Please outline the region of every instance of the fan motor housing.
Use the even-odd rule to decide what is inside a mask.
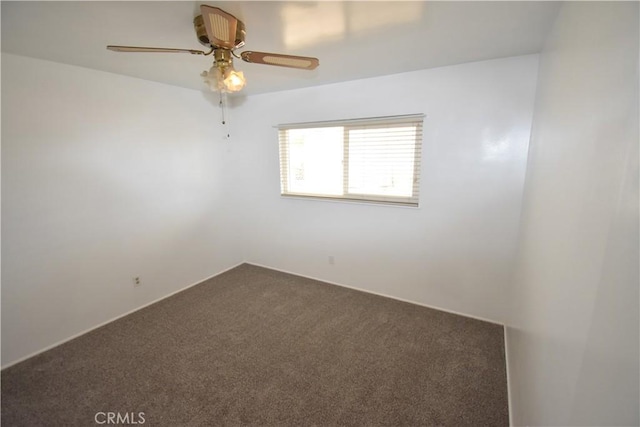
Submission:
[[[207,47],[217,47],[212,45],[208,37],[205,26],[203,16],[199,15],[194,18],[194,26],[198,40],[201,44]],[[239,48],[245,45],[245,41],[246,31],[244,23],[239,20],[237,22],[235,42],[234,43],[234,48]]]

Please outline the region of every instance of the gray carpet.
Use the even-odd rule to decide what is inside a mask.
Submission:
[[[96,412],[118,412],[132,421],[142,411],[146,426],[247,425],[395,425],[508,426],[507,393],[503,333],[500,326],[245,264],[221,275],[35,357],[2,371],[2,426],[93,426]]]

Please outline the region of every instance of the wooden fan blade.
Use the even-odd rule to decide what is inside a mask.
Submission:
[[[246,51],[241,53],[241,57],[245,62],[279,66],[299,69],[312,70],[319,66],[319,59],[312,57],[308,57],[259,52]]]
[[[206,5],[201,5],[201,12],[210,44],[222,48],[231,49],[235,48],[236,32],[238,21],[233,15],[229,14],[218,8]]]
[[[144,47],[126,46],[108,45],[106,49],[118,52],[127,52],[138,53],[142,52],[163,53],[188,53],[196,55],[205,55],[205,51],[186,49],[162,48]]]

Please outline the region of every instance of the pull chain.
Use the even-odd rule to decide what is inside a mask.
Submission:
[[[225,117],[225,105],[227,100],[226,95],[227,94],[222,92],[224,91],[220,91],[220,97],[219,104],[221,109],[222,121],[223,129],[225,129],[225,133],[226,133],[225,137],[228,139],[230,138],[230,134],[229,134]]]
[[[226,124],[225,117],[225,107],[223,101],[223,92],[221,91],[219,91],[220,97],[219,101],[219,105],[221,109],[222,115],[222,125],[224,125]]]

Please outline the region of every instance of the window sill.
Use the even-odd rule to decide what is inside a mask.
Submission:
[[[342,204],[370,205],[377,206],[392,207],[414,209],[420,209],[420,205],[411,203],[403,202],[383,201],[365,200],[350,198],[341,198],[337,197],[335,198],[307,195],[295,194],[280,194],[282,199],[304,200],[335,203]]]

